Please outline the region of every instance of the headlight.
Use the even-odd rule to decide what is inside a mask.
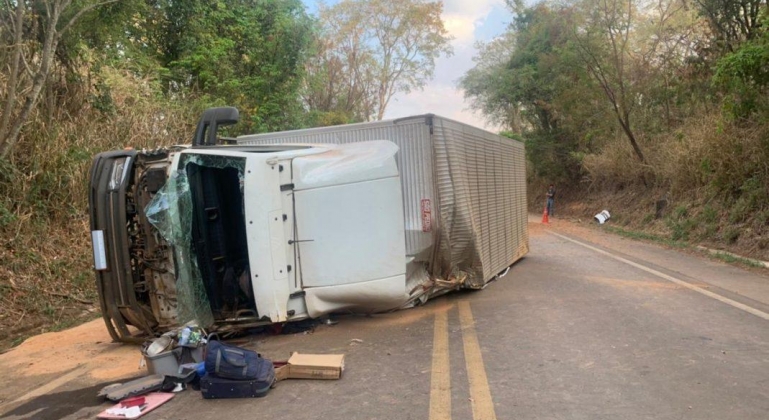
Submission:
[[[109,184],[109,189],[114,191],[119,189],[126,177],[130,166],[130,157],[123,157],[125,158],[116,159],[112,167],[112,171]]]

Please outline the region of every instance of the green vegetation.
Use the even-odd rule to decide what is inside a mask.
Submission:
[[[730,264],[737,264],[742,265],[747,267],[758,268],[763,268],[765,266],[753,260],[732,255],[720,252],[715,252],[710,254],[711,256],[717,259]]]
[[[15,347],[19,345],[25,341],[27,337],[25,336],[20,336],[13,339],[10,344],[10,347]]]
[[[670,239],[663,236],[640,231],[636,231],[607,225],[602,226],[603,231],[604,230],[623,237],[635,240],[647,241],[656,243],[673,248],[686,249],[695,249],[690,242],[683,240]],[[759,263],[754,260],[738,256],[728,253],[715,251],[715,252],[700,249],[709,257],[731,264],[741,265],[746,267],[757,268],[765,268],[764,265]]]
[[[686,242],[673,239],[668,239],[661,236],[644,232],[629,230],[617,227],[605,225],[603,229],[612,233],[631,239],[640,240],[644,240],[659,243],[670,247],[679,248],[687,248],[691,246]]]
[[[544,186],[554,181],[564,193],[583,203],[598,201],[612,210],[626,204],[614,219],[614,223],[663,232],[674,241],[716,241],[765,257],[769,243],[769,188],[769,52],[769,5],[766,0],[727,1],[721,0],[665,0],[654,2],[635,0],[547,0],[528,6],[519,0],[507,1],[515,17],[506,34],[480,47],[475,66],[459,81],[474,108],[525,140],[530,167],[529,182],[533,206],[543,202]],[[656,210],[659,200],[667,204]]]

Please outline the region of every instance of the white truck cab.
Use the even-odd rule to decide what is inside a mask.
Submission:
[[[206,215],[195,224],[217,224],[220,216],[238,220],[219,233],[223,238],[205,237],[206,248],[214,248],[213,241],[235,241],[239,230],[245,232],[245,252],[257,318],[277,322],[318,316],[340,310],[372,312],[396,308],[405,303],[405,246],[402,197],[400,179],[394,156],[398,149],[392,142],[375,141],[353,145],[289,146],[284,149],[230,146],[184,150],[173,158],[169,179],[178,179],[185,170],[192,197],[193,213]],[[227,261],[235,261],[226,252],[240,253],[240,248],[229,251],[223,245],[222,252],[208,256],[197,255],[199,266],[210,263],[215,274],[205,281],[217,281],[227,270]],[[220,186],[234,179],[235,170],[241,184],[242,199],[234,198],[227,202]],[[191,178],[189,165],[208,166],[205,180]],[[196,197],[195,191],[215,197]],[[208,206],[199,212],[199,206]]]
[[[128,297],[119,308],[103,311],[113,317],[124,311],[129,324],[149,327],[195,321],[208,326],[218,323],[255,325],[318,317],[336,311],[374,312],[397,308],[407,300],[404,226],[401,184],[395,157],[398,147],[385,140],[349,145],[209,146],[182,148],[167,154],[166,182],[154,192],[148,191],[144,167],[159,168],[158,162],[147,166],[132,163],[141,161],[141,152],[133,152],[133,157],[98,172],[110,175],[117,170],[124,178],[119,181],[134,199],[143,193],[151,196],[144,206],[132,206],[138,223],[158,232],[157,241],[169,244],[162,267],[153,267],[146,252],[129,252],[133,260],[124,276],[114,275],[117,267],[125,266],[118,255],[106,256],[108,250],[123,254],[117,240],[109,246],[94,246],[96,259],[109,262],[97,273],[101,283],[109,281],[121,283],[107,288],[117,290],[134,288],[137,283],[147,290],[144,303],[140,295],[132,298],[141,309],[131,311]],[[173,266],[174,279],[170,282],[160,274]],[[152,312],[154,320],[134,322],[142,314],[146,319]],[[103,238],[109,227],[95,226]],[[127,280],[137,277],[145,279],[129,285]],[[143,273],[130,272],[143,265]],[[118,330],[110,318],[107,325]]]

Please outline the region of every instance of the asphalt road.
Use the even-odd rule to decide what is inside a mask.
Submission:
[[[338,325],[321,325],[311,334],[251,337],[245,347],[257,348],[266,358],[285,359],[291,351],[346,354],[346,368],[341,381],[290,380],[279,383],[265,399],[203,401],[199,393],[188,389],[144,418],[149,419],[412,419],[426,420],[495,419],[769,419],[769,277],[682,252],[623,239],[557,221],[546,229],[538,224],[531,224],[531,252],[503,278],[479,292],[457,293],[434,300],[424,307],[371,317],[338,317]],[[92,418],[107,406],[92,396],[100,385],[83,374],[41,395],[20,401],[9,398],[0,408],[7,418]]]

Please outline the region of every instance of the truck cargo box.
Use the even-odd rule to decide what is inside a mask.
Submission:
[[[527,253],[528,247],[525,152],[523,143],[472,126],[431,114],[398,119],[237,137],[238,145],[293,144],[342,144],[378,140],[392,140],[400,149],[395,157],[401,173],[406,234],[406,250],[411,262],[409,284],[425,288],[425,298],[442,288],[427,289],[424,276],[429,276],[432,285],[444,285],[443,289],[460,288],[480,288]],[[422,265],[426,272],[419,272]]]

